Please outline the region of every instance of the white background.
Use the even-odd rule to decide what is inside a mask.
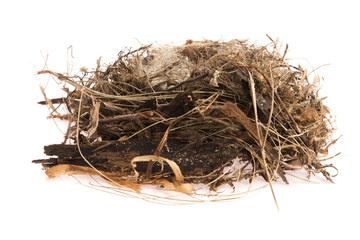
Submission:
[[[0,57],[1,117],[0,184],[1,188],[0,207],[0,239],[211,239],[250,238],[293,239],[359,239],[359,213],[359,140],[359,47],[360,41],[358,24],[360,20],[356,1],[188,1],[132,1],[10,1],[0,3]],[[165,43],[194,39],[229,40],[236,38],[264,43],[268,42],[265,33],[290,45],[289,57],[314,67],[330,63],[317,72],[324,78],[322,94],[329,96],[326,103],[337,117],[337,125],[343,137],[331,153],[342,151],[342,155],[332,161],[339,170],[339,176],[335,178],[335,184],[327,183],[320,178],[313,178],[321,184],[310,184],[296,179],[288,186],[280,182],[273,184],[280,208],[280,213],[276,210],[269,187],[248,198],[226,203],[208,203],[186,206],[164,206],[107,194],[78,185],[71,177],[49,182],[38,165],[31,164],[31,160],[43,157],[43,145],[62,142],[62,135],[51,120],[47,120],[48,110],[35,102],[43,99],[38,85],[45,85],[48,79],[36,76],[36,72],[44,67],[44,57],[48,56],[47,64],[49,69],[59,72],[67,72],[67,47],[73,45],[73,62],[75,70],[83,66],[94,67],[98,57],[102,56],[105,63],[115,59],[119,50],[127,46],[137,47],[154,42]]]

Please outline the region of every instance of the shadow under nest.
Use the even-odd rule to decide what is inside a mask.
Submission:
[[[51,110],[50,117],[69,120],[69,126],[63,143],[45,146],[45,153],[50,158],[33,161],[43,164],[49,177],[68,174],[100,175],[113,185],[124,186],[140,192],[140,185],[150,183],[164,186],[168,189],[186,192],[192,192],[192,183],[205,183],[215,190],[222,185],[260,176],[270,182],[279,179],[287,183],[286,172],[304,168],[310,175],[320,173],[331,182],[331,177],[326,169],[334,166],[323,164],[321,158],[328,153],[328,148],[337,141],[332,139],[333,128],[330,112],[318,95],[318,77],[310,81],[306,70],[298,66],[293,66],[285,60],[287,47],[282,51],[274,40],[264,47],[239,40],[233,40],[228,42],[210,41],[197,42],[189,40],[183,45],[144,46],[132,51],[120,52],[116,61],[108,66],[102,66],[99,59],[95,70],[84,69],[77,75],[60,74],[49,70],[42,70],[38,74],[51,74],[64,83],[65,98],[47,99],[44,91],[45,100],[39,103],[48,105]],[[57,106],[66,106],[67,113],[60,113]]]

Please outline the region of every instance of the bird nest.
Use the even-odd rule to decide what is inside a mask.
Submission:
[[[225,41],[187,41],[182,45],[147,45],[135,50],[120,52],[116,61],[106,66],[101,65],[99,58],[95,71],[84,68],[76,75],[63,74],[44,69],[37,74],[51,74],[63,83],[66,97],[45,100],[39,103],[48,105],[51,110],[50,117],[68,120],[69,126],[63,143],[45,146],[45,152],[50,158],[33,161],[43,164],[49,177],[78,174],[98,175],[114,186],[131,189],[136,192],[141,192],[141,186],[145,184],[161,185],[170,190],[193,193],[195,183],[207,184],[213,190],[224,184],[231,184],[246,179],[250,180],[259,176],[269,183],[278,179],[288,183],[287,172],[305,168],[309,176],[320,172],[327,180],[333,181],[327,169],[331,164],[324,165],[322,157],[327,155],[329,147],[337,141],[332,138],[334,130],[329,110],[318,95],[319,76],[310,79],[307,70],[290,64],[285,58],[287,50],[279,48],[277,42],[272,41],[264,47],[239,40]],[[57,110],[60,105],[66,106],[67,112]]]

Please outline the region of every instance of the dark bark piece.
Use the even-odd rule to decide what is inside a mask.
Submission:
[[[50,100],[52,101],[51,102],[54,104],[62,104],[66,102],[66,98],[54,98]],[[38,104],[42,105],[46,105],[49,104],[45,101],[39,101]]]
[[[191,90],[187,90],[178,94],[169,104],[160,107],[160,111],[164,113],[167,116],[172,117],[176,117],[184,114],[194,108],[196,99]]]
[[[232,139],[220,139],[205,143],[200,146],[187,143],[177,139],[169,139],[166,146],[161,153],[162,157],[172,160],[179,166],[184,176],[200,176],[208,174],[217,169],[221,168],[226,162],[230,161],[238,156],[242,156],[241,147],[236,144],[236,140]],[[152,155],[157,147],[160,140],[154,141],[140,140],[134,140],[122,142],[104,142],[89,144],[81,144],[80,147],[82,153],[89,162],[101,171],[117,172],[132,171],[131,161],[135,156]],[[42,163],[46,167],[53,166],[59,164],[69,164],[83,166],[88,166],[82,158],[76,145],[67,145],[55,144],[55,145],[44,146],[45,154],[52,157],[50,159],[38,160],[34,160],[35,163]],[[141,173],[146,173],[148,162],[137,163],[136,170]],[[158,162],[154,162],[153,166],[152,173],[160,173],[162,166]],[[171,168],[165,162],[163,172],[168,173],[172,172]]]

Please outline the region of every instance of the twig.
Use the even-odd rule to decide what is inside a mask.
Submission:
[[[107,123],[115,121],[133,120],[137,120],[142,115],[138,113],[136,114],[119,115],[111,117],[109,117],[101,119],[99,119],[99,122],[103,123]]]

